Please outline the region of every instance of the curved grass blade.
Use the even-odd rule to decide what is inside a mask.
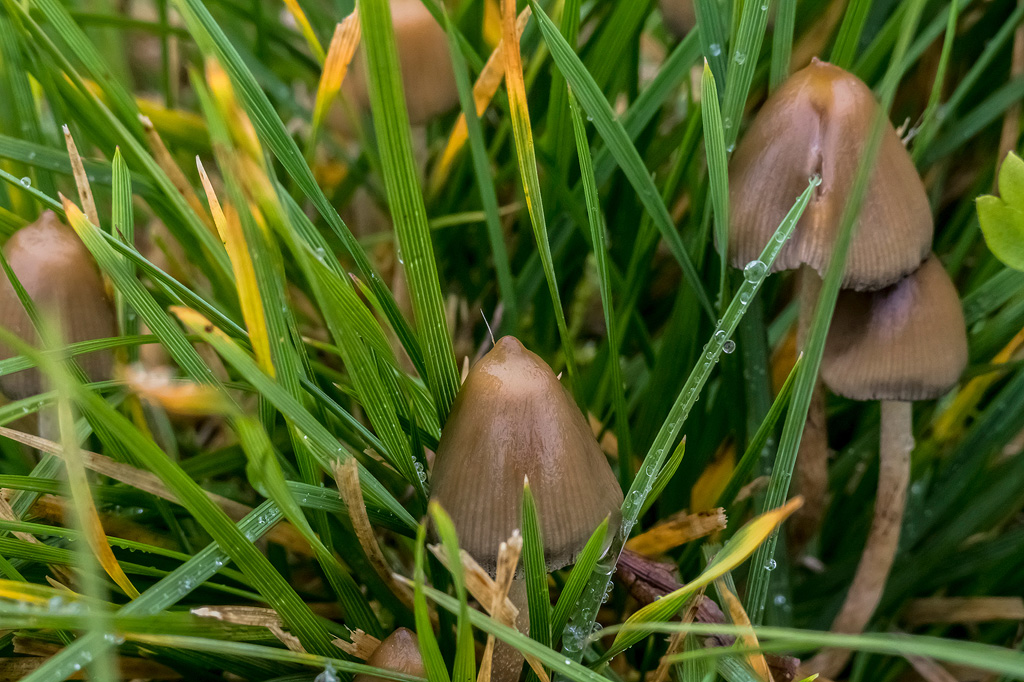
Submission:
[[[710,318],[714,319],[715,315],[702,283],[668,211],[642,159],[632,143],[623,123],[618,120],[600,88],[555,25],[534,0],[530,2],[545,41],[558,68],[572,89],[583,109],[592,120],[600,136],[626,176],[658,228],[699,300]],[[600,180],[605,176],[603,158],[594,164],[598,171],[596,177]]]
[[[581,114],[574,94],[568,89],[568,102],[574,133],[587,208],[591,238],[597,264],[602,307],[609,346],[609,378],[612,384],[612,400],[615,412],[615,424],[619,447],[618,453],[620,468],[619,475],[620,483],[624,486],[629,483],[632,446],[620,359],[620,349],[611,289],[611,277],[606,239],[606,226],[601,212],[599,196],[593,170],[593,164]]]
[[[425,550],[426,526],[421,524],[417,530],[415,552],[414,594],[414,614],[420,651],[427,673],[429,682],[452,682],[434,634],[428,605],[426,599]],[[461,604],[456,600],[459,605],[456,613],[461,613]]]
[[[509,98],[513,134],[525,198],[553,308],[572,392],[578,403],[583,404],[573,345],[566,322],[553,263],[545,213],[541,192],[524,78],[521,51],[517,37],[515,0],[501,0],[501,15],[502,33],[504,45],[505,80]]]
[[[399,257],[403,260],[420,338],[425,355],[426,378],[433,394],[440,419],[443,424],[460,386],[452,342],[447,326],[431,235],[413,157],[409,121],[401,81],[397,50],[388,0],[363,0],[358,5],[365,43],[371,106],[380,153],[384,181],[398,243]]]
[[[451,682],[472,682],[475,678],[475,650],[472,631],[468,616],[469,611],[466,585],[455,528],[451,519],[441,506],[433,500],[430,504],[430,514],[448,559],[446,564],[452,576],[459,605],[457,627],[456,653]]]
[[[205,52],[214,52],[230,76],[238,96],[263,142],[272,152],[341,241],[380,302],[386,316],[418,370],[425,375],[426,370],[420,345],[398,308],[392,295],[360,245],[318,185],[299,148],[289,134],[253,75],[201,0],[175,0],[175,6],[179,9],[191,32]]]
[[[715,78],[707,60],[705,60],[701,83],[702,95],[702,108],[704,136],[710,186],[709,190],[713,211],[715,240],[719,255],[720,274],[719,287],[719,310],[724,309],[728,295],[727,289],[728,261],[729,217],[728,162],[723,124]]]
[[[551,616],[552,644],[560,638],[567,625],[570,614],[577,600],[582,593],[597,562],[607,547],[606,542],[609,521],[606,517],[587,541],[567,579],[562,589]]]
[[[612,576],[617,559],[645,504],[657,475],[662,470],[667,451],[678,436],[684,422],[722,352],[722,347],[735,331],[750,302],[756,294],[779,253],[794,229],[809,201],[814,190],[821,182],[820,177],[811,177],[806,190],[801,194],[763,251],[759,259],[748,266],[743,283],[730,303],[703,354],[700,363],[688,377],[650,449],[641,468],[623,502],[621,527],[606,558],[598,563],[588,583],[588,588],[580,602],[572,619],[579,634],[589,632],[596,617],[598,608]],[[584,640],[567,641],[563,640],[563,651],[578,661],[582,658]]]
[[[639,610],[627,619],[608,651],[603,656],[604,661],[645,638],[652,632],[643,625],[667,620],[675,615],[697,590],[710,584],[745,561],[766,538],[770,536],[785,519],[802,505],[802,498],[795,497],[781,507],[754,518],[736,533],[701,574],[694,580],[673,592]]]
[[[531,638],[546,647],[551,645],[550,613],[551,609],[548,587],[548,575],[545,559],[542,532],[536,503],[531,491],[528,480],[525,480],[523,489],[521,526],[523,539],[522,559],[525,575]]]

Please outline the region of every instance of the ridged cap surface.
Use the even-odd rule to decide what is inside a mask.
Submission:
[[[547,364],[512,337],[501,338],[491,351],[472,368],[455,401],[438,446],[432,476],[432,495],[452,517],[462,546],[488,570],[493,570],[499,544],[520,526],[523,483],[527,475],[538,509],[549,570],[554,570],[572,562],[601,521],[610,514],[613,529],[617,528],[623,495],[617,481],[583,414]]]
[[[3,247],[4,254],[14,272],[41,315],[51,314],[59,319],[62,333],[67,343],[117,336],[115,313],[101,276],[91,255],[74,232],[62,223],[52,211],[46,211],[34,222],[18,230]],[[39,344],[30,320],[7,277],[0,273],[0,324],[29,343]],[[36,368],[0,377],[0,388],[13,401],[42,393],[41,374]],[[75,358],[91,381],[109,378],[112,370],[112,356],[109,351],[80,355]],[[19,355],[12,349],[0,343],[0,360]]]
[[[967,363],[968,353],[965,324],[959,294],[938,259],[932,256],[914,273],[895,285],[875,292],[840,291],[821,364],[821,379],[835,393],[856,400],[879,400],[912,401],[934,399],[944,394],[957,382]]]
[[[773,266],[775,270],[794,269],[806,263],[823,275],[828,265],[857,168],[878,105],[871,90],[855,76],[838,67],[815,59],[809,66],[794,74],[765,103],[737,148],[730,167],[730,199],[732,219],[729,247],[730,261],[738,268],[757,258],[812,176],[819,173],[822,181],[788,243],[783,248]],[[891,124],[887,121],[849,252],[842,287],[868,291],[888,286],[916,269],[931,250],[933,222],[925,189],[912,161]]]

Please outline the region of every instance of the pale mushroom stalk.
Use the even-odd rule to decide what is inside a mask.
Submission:
[[[840,292],[822,362],[821,375],[824,382],[833,392],[855,400],[879,400],[881,409],[878,486],[871,528],[851,585],[831,631],[847,634],[860,634],[869,623],[882,596],[897,552],[911,469],[911,454],[914,446],[912,401],[940,398],[957,381],[967,362],[966,329],[957,290],[934,255],[913,274],[887,289],[869,293]],[[844,667],[852,653],[843,649],[825,649],[802,668],[833,679]]]

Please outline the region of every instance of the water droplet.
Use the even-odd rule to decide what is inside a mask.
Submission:
[[[735,149],[735,143],[730,143],[726,148],[727,153],[732,153]]]
[[[721,45],[714,43],[709,46],[709,52],[711,56],[719,56],[722,51]]]
[[[773,602],[777,606],[782,606],[786,604],[787,600],[785,596],[781,594],[774,596]]]
[[[767,267],[764,263],[758,260],[753,260],[746,265],[744,269],[744,279],[748,282],[755,282],[763,277],[766,273]]]
[[[768,3],[766,2],[760,6],[760,9],[763,11],[767,11],[768,9]]]
[[[736,64],[741,65],[745,63],[746,59],[746,54],[737,50],[734,54],[733,58]]]
[[[810,181],[811,184],[816,187],[820,185],[822,181],[822,177],[820,173],[816,173],[811,176]]]
[[[327,661],[324,671],[316,676],[314,682],[338,682],[339,679],[332,663]]]
[[[736,346],[735,342],[731,340],[727,340],[723,345],[722,349],[723,353],[730,354],[734,352]]]
[[[31,178],[30,178],[26,176],[21,178],[20,183],[22,186],[27,187],[25,188],[31,187]]]
[[[732,121],[731,117],[724,117],[723,122],[723,127],[726,129],[730,129],[732,126]]]
[[[714,334],[714,340],[717,344],[721,344],[725,342],[727,335],[725,331],[719,328]]]
[[[773,571],[777,566],[777,562],[773,559],[769,559],[764,566],[767,571]]]
[[[744,291],[739,294],[739,297],[741,304],[746,305],[750,302],[751,298],[751,293],[748,291]]]

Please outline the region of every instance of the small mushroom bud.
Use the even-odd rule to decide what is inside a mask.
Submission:
[[[390,7],[397,45],[401,75],[410,121],[413,125],[421,124],[455,107],[458,102],[458,94],[445,31],[437,22],[420,0],[390,0]],[[356,56],[343,84],[343,91],[360,110],[368,110],[370,101],[364,55],[361,51]],[[342,121],[339,127],[346,128]]]
[[[394,672],[421,677],[426,677],[426,672],[419,649],[417,637],[415,633],[405,628],[398,628],[382,641],[367,661],[367,665]],[[353,682],[389,682],[383,678],[367,674],[358,674],[353,678]]]
[[[810,65],[791,76],[765,103],[739,145],[731,162],[730,189],[732,224],[729,246],[730,261],[738,268],[757,258],[811,177],[820,174],[821,182],[788,243],[783,247],[773,266],[775,270],[794,269],[805,263],[823,276],[830,260],[841,221],[878,104],[869,88],[853,74],[815,58]],[[917,269],[931,250],[933,222],[925,190],[911,159],[891,124],[887,121],[850,247],[842,287],[863,290],[884,288]]]
[[[840,292],[821,365],[821,378],[832,391],[854,400],[881,400],[879,480],[872,523],[866,545],[844,603],[832,626],[833,632],[858,634],[864,630],[881,598],[897,551],[904,510],[913,446],[912,401],[938,398],[954,385],[967,365],[968,353],[965,324],[957,291],[938,259],[932,256],[915,272],[891,287],[873,292]],[[808,670],[834,679],[850,657],[844,649],[825,649],[804,666]]]
[[[61,223],[53,211],[46,211],[34,222],[18,230],[3,247],[4,254],[13,271],[41,314],[58,319],[65,342],[70,343],[115,336],[117,332],[114,308],[107,294],[104,282],[90,253],[71,229]],[[39,343],[35,330],[10,281],[4,276],[0,282],[0,325],[32,345]],[[0,377],[0,388],[13,401],[40,394],[44,389],[40,370],[33,368]],[[92,382],[110,378],[112,371],[112,354],[108,351],[99,351],[77,356],[77,361]],[[16,351],[0,343],[0,360],[17,355]]]

